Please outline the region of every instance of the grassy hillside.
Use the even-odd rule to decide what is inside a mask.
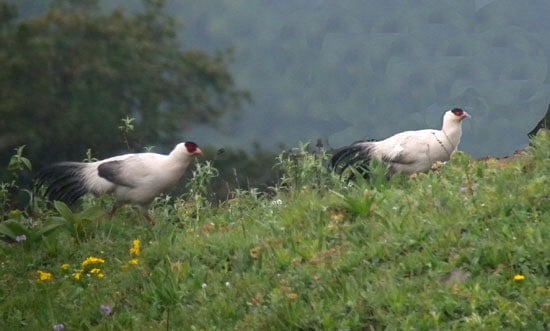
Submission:
[[[0,243],[0,330],[293,330],[380,330],[384,329],[447,330],[545,330],[550,324],[550,135],[540,134],[526,154],[506,161],[474,162],[464,153],[456,153],[452,160],[429,174],[387,181],[376,171],[371,181],[344,186],[321,165],[326,156],[306,153],[279,156],[279,164],[284,175],[273,196],[261,196],[252,191],[235,191],[231,199],[213,207],[205,199],[212,170],[206,164],[198,169],[185,197],[158,199],[153,210],[158,224],[151,228],[131,207],[121,211],[110,221],[104,215],[111,202],[108,198],[85,200],[80,212],[73,213],[60,203],[52,207],[39,200],[27,211],[12,210],[0,226],[1,233],[18,241]]]

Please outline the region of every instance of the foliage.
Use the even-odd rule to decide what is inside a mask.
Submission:
[[[308,186],[319,189],[327,188],[334,184],[333,176],[329,176],[330,172],[326,165],[330,156],[329,156],[324,148],[314,152],[310,151],[310,143],[301,143],[299,147],[288,152],[281,153],[277,158],[277,162],[275,166],[281,170],[281,185],[293,191],[307,188]]]
[[[549,326],[548,276],[550,263],[545,242],[549,242],[550,134],[538,134],[527,154],[507,160],[474,161],[465,153],[456,153],[446,165],[428,174],[392,179],[387,185],[377,186],[367,182],[343,186],[331,173],[324,173],[321,187],[316,173],[298,167],[283,155],[279,159],[289,161],[281,171],[286,174],[310,174],[299,178],[300,186],[282,186],[273,197],[257,195],[254,190],[235,190],[231,198],[218,206],[202,205],[200,220],[191,214],[180,213],[185,201],[157,201],[153,211],[158,222],[153,228],[133,213],[118,213],[110,222],[98,215],[80,223],[81,236],[75,237],[68,231],[55,231],[56,249],[49,249],[50,242],[40,241],[30,246],[23,243],[0,244],[0,294],[4,299],[0,305],[0,324],[6,329],[48,329],[61,324],[68,329],[171,329],[184,325],[188,329],[440,329],[473,330],[486,329],[543,330]],[[64,219],[79,219],[61,205],[56,205],[57,213]],[[212,173],[203,165],[194,172],[206,177],[197,181],[206,184]],[[314,163],[297,163],[314,168],[322,163],[315,155],[301,155]],[[35,221],[45,221],[51,216],[40,216]],[[82,209],[90,208],[92,201],[86,201]]]
[[[7,159],[6,149],[28,141],[26,152],[38,168],[56,159],[72,159],[92,145],[98,155],[108,155],[127,148],[140,149],[144,142],[164,145],[178,139],[196,123],[216,123],[222,114],[239,109],[242,102],[249,99],[247,93],[237,89],[227,67],[233,58],[228,50],[211,55],[202,51],[186,49],[176,36],[178,26],[173,18],[165,13],[164,1],[143,0],[141,10],[129,13],[116,10],[109,12],[102,11],[98,0],[83,0],[77,1],[55,0],[45,15],[22,21],[18,20],[13,7],[2,2],[0,41],[0,59],[3,64],[0,74],[0,117],[7,120],[0,122],[0,160]],[[118,118],[136,118],[132,123],[124,123],[124,142],[116,135]],[[129,124],[137,129],[131,132]]]
[[[196,163],[195,168],[192,172],[192,177],[187,185],[188,191],[183,195],[183,199],[189,201],[189,202],[183,204],[181,208],[185,209],[185,211],[189,216],[190,212],[194,215],[197,222],[200,221],[201,210],[202,210],[211,205],[208,199],[211,194],[211,184],[213,179],[219,176],[219,173],[217,169],[213,167],[211,162],[207,161],[203,163]]]
[[[27,190],[20,188],[20,178],[28,172],[32,170],[32,165],[29,159],[23,155],[25,145],[15,148],[16,153],[12,155],[9,161],[7,169],[8,174],[3,174],[9,176],[0,182],[0,222],[6,218],[5,211],[11,209],[15,209],[19,198],[23,195],[27,195],[26,199],[32,194]],[[2,179],[1,175],[0,179]]]
[[[16,152],[17,153],[13,155],[10,160],[8,164],[8,171],[10,171],[13,175],[17,177],[19,172],[24,171],[31,171],[32,167],[31,163],[29,159],[25,157],[23,157],[23,151],[25,147],[25,145],[15,148]]]

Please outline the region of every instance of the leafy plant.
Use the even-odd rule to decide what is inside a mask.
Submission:
[[[192,172],[192,176],[190,180],[187,184],[187,192],[183,194],[182,199],[179,204],[178,213],[183,215],[179,218],[184,218],[187,216],[193,216],[197,222],[200,220],[201,212],[211,204],[208,198],[211,194],[211,184],[214,178],[220,176],[218,171],[209,160],[203,163],[199,162],[195,163],[195,168]]]
[[[134,131],[134,126],[135,118],[131,118],[127,116],[125,118],[121,119],[121,120],[123,124],[117,128],[122,132],[123,136],[124,142],[129,151],[131,149],[128,138],[129,134]]]
[[[173,264],[166,256],[166,260],[163,261],[152,270],[150,281],[145,288],[144,296],[149,300],[150,300],[151,308],[157,318],[161,318],[162,314],[166,312],[166,330],[171,330],[171,315],[182,303],[188,291],[186,290],[182,281],[181,280],[182,275],[180,270],[173,268]]]
[[[299,147],[288,152],[282,152],[277,158],[277,162],[275,166],[281,173],[280,185],[287,188],[291,191],[299,190],[310,187],[320,189],[330,187],[334,184],[334,178],[326,166],[329,157],[324,149],[314,152],[310,151],[310,143],[300,143]]]
[[[16,153],[11,157],[8,166],[8,170],[17,178],[19,173],[25,171],[32,171],[32,167],[31,163],[29,159],[23,156],[23,152],[26,145],[22,145],[15,149]]]
[[[376,202],[383,199],[379,197],[379,193],[377,191],[366,188],[362,195],[352,194],[342,194],[334,192],[336,194],[343,200],[345,208],[354,214],[359,216],[366,217],[370,215]]]
[[[105,213],[102,207],[98,205],[92,205],[77,213],[73,212],[64,202],[54,201],[54,207],[59,214],[59,216],[50,217],[41,231],[47,231],[47,233],[52,232],[58,229],[63,229],[67,231],[79,242],[84,237],[84,230],[86,222],[94,221],[98,219],[101,215]]]
[[[21,236],[25,236],[25,240],[29,243],[39,242],[59,230],[65,230],[79,242],[84,236],[84,229],[85,223],[97,219],[103,213],[103,209],[99,206],[91,206],[78,213],[74,213],[64,202],[55,201],[53,205],[59,216],[52,216],[47,218],[43,224],[31,226],[25,225],[25,218],[21,216],[17,218],[12,218],[0,223],[0,234],[5,236],[15,241]]]
[[[25,198],[33,197],[30,191],[24,189],[20,189],[18,181],[19,181],[24,173],[32,170],[32,165],[29,159],[23,156],[25,145],[15,148],[15,152],[11,157],[7,168],[10,174],[10,179],[7,181],[0,182],[0,221],[4,220],[9,212],[10,206]],[[22,197],[21,193],[26,193],[28,197]]]

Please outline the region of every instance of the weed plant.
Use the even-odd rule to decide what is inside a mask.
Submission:
[[[0,330],[385,330],[547,330],[550,326],[550,237],[550,135],[539,134],[525,155],[505,161],[475,161],[463,153],[455,153],[450,161],[427,174],[386,179],[382,171],[374,171],[372,179],[345,184],[325,168],[326,154],[310,153],[303,144],[296,154],[282,154],[278,160],[282,178],[273,195],[261,195],[253,189],[233,191],[231,197],[218,205],[207,203],[209,181],[217,172],[209,163],[198,164],[185,196],[157,198],[153,210],[158,223],[152,228],[129,207],[109,220],[106,214],[110,198],[86,198],[75,212],[60,203],[48,204],[36,196],[25,210],[9,209],[4,197],[0,230],[4,240],[0,246]]]

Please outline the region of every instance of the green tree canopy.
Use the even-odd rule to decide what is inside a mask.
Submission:
[[[44,16],[24,21],[17,21],[16,7],[0,1],[0,87],[0,160],[6,160],[16,146],[26,144],[33,164],[83,155],[87,148],[92,148],[95,155],[104,155],[124,148],[124,142],[118,128],[121,124],[120,119],[127,116],[135,118],[134,147],[152,144],[171,144],[182,137],[195,122],[216,124],[218,118],[227,111],[237,110],[242,102],[248,100],[248,94],[237,88],[227,68],[232,56],[228,50],[211,55],[198,50],[185,50],[176,37],[176,21],[166,13],[163,0],[144,0],[141,11],[130,14],[118,10],[108,13],[100,11],[99,0],[56,0]]]

